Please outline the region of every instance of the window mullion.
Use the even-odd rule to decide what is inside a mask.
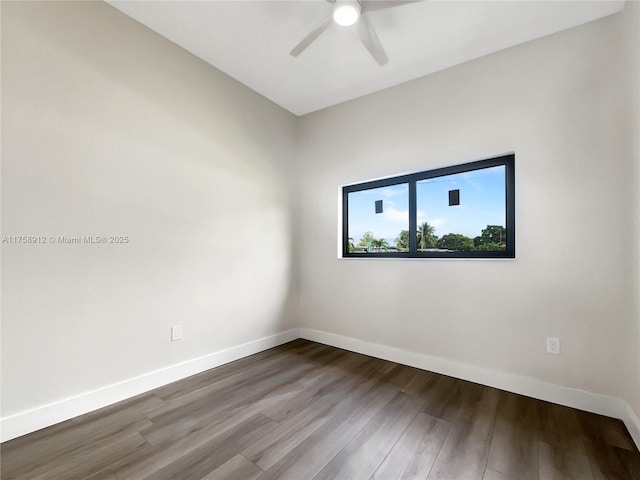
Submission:
[[[348,216],[349,212],[348,203],[348,192],[343,188],[342,199],[342,216],[343,220],[342,227],[342,256],[345,257],[350,253],[348,243],[349,234],[348,229],[349,225]]]
[[[417,203],[416,184],[416,180],[413,179],[408,182],[409,188],[409,251],[412,256],[417,254]]]

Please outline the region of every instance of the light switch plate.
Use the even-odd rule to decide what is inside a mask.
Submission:
[[[182,327],[181,325],[171,326],[171,340],[174,341],[181,340],[182,338]]]

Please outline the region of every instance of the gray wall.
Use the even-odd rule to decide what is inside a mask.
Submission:
[[[2,245],[2,412],[5,416],[298,326],[289,169],[294,158],[294,116],[102,2],[2,2],[2,226],[4,235],[129,235],[126,245]],[[183,324],[184,339],[170,342],[170,325]]]
[[[486,57],[379,93],[303,117],[299,127],[301,190],[299,214],[301,255],[301,316],[305,327],[442,358],[626,399],[640,413],[638,282],[638,85],[638,5],[634,2],[622,13]],[[339,186],[369,179],[457,164],[515,151],[516,155],[516,260],[437,260],[337,259],[336,244],[340,229],[338,212]],[[562,355],[545,354],[547,336],[561,337]]]

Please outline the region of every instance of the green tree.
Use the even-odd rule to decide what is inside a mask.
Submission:
[[[474,242],[472,239],[461,234],[451,233],[444,235],[438,240],[437,245],[440,248],[449,250],[460,251],[470,251],[474,250]]]
[[[409,249],[409,231],[407,230],[401,230],[401,231],[399,235],[395,240],[396,247],[397,247],[399,251],[408,251]]]
[[[495,244],[499,246],[497,249],[498,250],[506,248],[506,230],[504,227],[497,225],[487,225],[486,229],[483,229],[479,237],[475,237],[474,244],[478,250],[481,246],[487,244]]]
[[[379,239],[375,239],[372,241],[372,245],[379,253],[383,248],[386,252],[389,246],[388,242],[385,239],[381,238]]]
[[[488,242],[490,243],[484,243],[476,247],[476,250],[481,251],[497,251],[504,250],[505,248],[503,243],[503,246],[499,245],[501,244],[494,243]]]
[[[353,253],[355,250],[355,246],[354,241],[352,237],[349,237],[348,240],[348,251],[349,253]]]
[[[437,246],[437,238],[435,235],[435,228],[427,222],[423,222],[418,226],[417,237],[417,244],[419,249],[433,248]]]
[[[362,246],[367,247],[373,245],[373,242],[375,239],[372,233],[373,232],[368,231],[363,234],[358,244],[358,246]]]

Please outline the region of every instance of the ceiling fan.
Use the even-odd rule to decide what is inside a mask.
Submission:
[[[373,11],[391,8],[415,2],[420,0],[325,0],[333,5],[332,14],[327,17],[314,29],[308,34],[291,50],[290,55],[297,57],[331,25],[332,21],[341,26],[346,27],[356,26],[361,41],[366,48],[379,65],[385,65],[388,61],[388,57],[367,15]]]

